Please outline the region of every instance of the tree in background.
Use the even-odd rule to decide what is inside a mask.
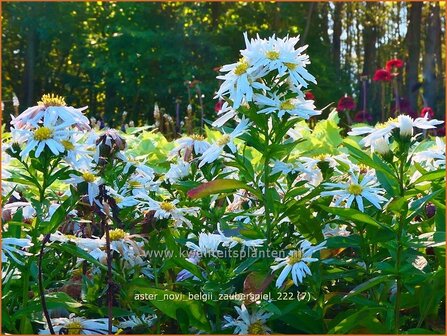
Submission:
[[[360,110],[364,108],[361,75],[365,75],[367,108],[377,121],[381,114],[380,97],[382,93],[378,83],[370,82],[375,70],[385,66],[386,61],[392,58],[402,58],[406,64],[405,72],[397,79],[400,92],[414,110],[418,112],[424,105],[431,106],[439,117],[445,109],[443,60],[445,56],[444,33],[444,3],[402,2],[308,3],[237,3],[212,2],[188,3],[111,3],[107,2],[65,3],[3,3],[2,24],[2,93],[5,104],[4,122],[9,121],[9,114],[13,113],[11,98],[15,92],[23,106],[32,106],[44,92],[54,92],[66,96],[69,103],[76,105],[87,102],[89,116],[101,116],[112,126],[119,126],[123,117],[122,111],[128,111],[124,121],[134,120],[137,124],[152,123],[153,106],[156,102],[174,117],[178,103],[183,117],[190,100],[197,105],[202,98],[206,119],[214,119],[214,92],[218,86],[215,69],[235,58],[242,43],[241,32],[247,31],[249,35],[301,35],[301,40],[309,45],[308,52],[312,60],[309,70],[319,75],[318,87],[311,87],[319,108],[335,102],[346,93],[356,99]],[[193,89],[188,92],[185,83],[189,81],[200,84],[200,91]],[[389,99],[393,94],[390,87],[382,92]]]

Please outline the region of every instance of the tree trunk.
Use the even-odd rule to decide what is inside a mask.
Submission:
[[[315,7],[315,3],[313,2],[312,1],[309,5],[308,13],[306,23],[305,29],[303,35],[301,39],[301,45],[305,45],[306,40],[308,35],[312,19],[312,15]]]
[[[434,108],[436,103],[437,93],[436,66],[435,68],[435,52],[436,36],[437,32],[440,28],[436,23],[435,13],[433,4],[429,3],[429,12],[426,23],[425,46],[425,51],[423,63],[423,87],[424,105]]]
[[[336,2],[335,5],[333,17],[333,31],[332,50],[333,62],[337,78],[337,80],[340,80],[340,69],[341,47],[341,41],[340,39],[342,31],[342,21],[341,19],[343,7],[343,3],[339,2]]]
[[[413,2],[406,5],[409,7],[408,16],[408,22],[406,38],[408,57],[406,63],[406,79],[408,100],[412,110],[417,111],[418,93],[418,75],[420,51],[421,29],[422,2]]]
[[[330,45],[330,40],[328,32],[329,27],[328,22],[328,17],[329,17],[328,13],[329,3],[325,2],[322,2],[318,3],[318,12],[321,13],[320,19],[321,23],[321,34],[323,41],[323,43],[329,47]]]
[[[24,99],[23,106],[31,106],[35,105],[34,88],[35,85],[34,74],[36,59],[36,47],[37,39],[36,26],[30,25],[28,31],[26,35],[26,50],[25,59],[24,84]]]
[[[438,105],[432,107],[441,115],[445,109],[445,100],[441,98],[442,93],[445,92],[444,87],[444,68],[442,56],[442,49],[441,47],[443,42],[441,24],[440,7],[438,2],[434,2],[434,21],[433,23],[435,27],[435,46],[436,71],[438,82],[438,95],[437,99]]]
[[[377,27],[375,24],[375,20],[374,16],[377,3],[371,2],[367,2],[365,6],[365,17],[366,19],[363,23],[364,27],[363,32],[363,75],[368,76],[368,78],[372,78],[377,68],[377,51],[376,46],[378,35]],[[380,113],[383,106],[379,108],[379,104],[372,104],[371,102],[379,102],[376,85],[367,85],[367,102],[367,106],[369,106],[368,112],[376,116]],[[360,100],[363,101],[363,93]],[[383,83],[379,84],[383,86]]]

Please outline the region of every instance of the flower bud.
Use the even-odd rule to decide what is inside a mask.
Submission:
[[[398,117],[398,121],[400,132],[401,139],[402,138],[411,138],[413,135],[413,122],[412,118],[406,115],[401,115]]]
[[[374,151],[384,157],[388,156],[392,153],[391,152],[388,142],[385,138],[381,137],[377,139],[376,139],[373,144]]]

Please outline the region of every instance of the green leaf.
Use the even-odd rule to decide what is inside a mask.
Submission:
[[[330,207],[319,205],[319,207],[328,212],[346,219],[349,219],[355,222],[361,222],[365,224],[377,227],[385,228],[391,230],[391,229],[380,223],[376,221],[368,215],[355,209],[342,208]]]
[[[219,179],[204,183],[198,187],[192,189],[188,191],[187,195],[191,198],[195,199],[209,196],[213,194],[228,192],[232,192],[239,189],[243,189],[247,190],[251,192],[260,198],[261,197],[258,191],[251,187],[240,181],[229,179]]]
[[[73,189],[72,191],[72,195],[68,198],[56,209],[51,218],[49,222],[41,223],[45,225],[42,231],[43,234],[52,233],[59,227],[67,215],[72,209],[76,204],[78,199],[76,191],[73,195]]]
[[[62,308],[66,309],[71,312],[77,312],[77,309],[83,305],[78,302],[70,296],[63,292],[58,292],[56,293],[47,293],[45,296],[48,308],[51,309],[58,309]],[[18,318],[24,316],[30,316],[34,313],[42,312],[40,297],[37,297],[34,301],[30,303],[24,308],[19,310],[14,313],[14,318]]]
[[[135,279],[130,284],[130,295],[134,296],[135,293],[154,295],[154,299],[150,300],[153,305],[166,315],[175,320],[177,319],[179,310],[186,313],[188,316],[190,325],[202,330],[209,330],[210,326],[204,310],[203,305],[200,301],[194,300],[190,300],[187,295],[181,293],[153,288],[148,287],[149,283],[141,279]]]
[[[419,183],[426,181],[432,181],[440,179],[445,178],[446,174],[445,170],[435,170],[437,171],[432,171],[425,174],[418,178],[412,185],[416,185]]]
[[[346,295],[343,297],[343,301],[344,300],[350,297],[358,294],[375,286],[381,283],[390,279],[390,275],[381,275],[370,279],[363,283],[357,286]]]

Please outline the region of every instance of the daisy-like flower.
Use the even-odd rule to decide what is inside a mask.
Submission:
[[[106,186],[106,188],[111,197],[115,200],[117,206],[121,209],[127,207],[129,207],[134,206],[138,204],[138,200],[136,200],[134,196],[130,196],[130,195],[126,196],[127,192],[127,190],[122,188],[121,192],[119,192],[108,186]]]
[[[97,135],[93,132],[86,133],[88,134],[78,133],[73,134],[68,138],[61,141],[61,142],[66,152],[65,160],[71,165],[75,168],[80,168],[80,167],[89,165],[92,160],[95,153],[95,146],[94,142]]]
[[[160,219],[172,219],[176,228],[185,224],[190,228],[192,227],[192,223],[189,219],[185,217],[186,215],[195,216],[199,215],[200,209],[199,207],[181,208],[177,207],[179,200],[167,201],[158,202],[152,199],[148,196],[144,194],[139,194],[136,196],[142,200],[141,206],[143,210],[150,211],[155,211],[154,217]]]
[[[174,164],[172,164],[171,162],[169,171],[165,174],[165,179],[169,181],[170,185],[175,183],[181,179],[189,175],[190,169],[190,165],[189,163],[179,159],[178,163]]]
[[[192,242],[186,242],[186,246],[192,250],[200,257],[208,256],[212,256],[217,251],[219,246],[222,242],[222,238],[220,234],[204,233],[203,232],[199,234],[198,245]]]
[[[23,262],[17,256],[28,256],[32,254],[23,250],[33,246],[29,238],[2,238],[2,263],[7,263],[10,259],[18,264],[23,265]]]
[[[435,145],[426,150],[419,152],[414,155],[413,160],[420,163],[425,163],[425,166],[430,166],[436,169],[445,169],[446,163],[446,159],[445,152],[446,146],[444,142],[440,137],[435,137]]]
[[[259,81],[256,80],[261,76],[253,74],[249,74],[248,70],[251,66],[247,58],[241,58],[238,62],[224,66],[219,70],[227,74],[216,77],[219,79],[224,81],[216,94],[215,98],[221,98],[225,95],[229,95],[229,97],[232,101],[234,110],[235,109],[239,108],[243,102],[243,101],[248,102],[252,101],[254,89],[263,90],[269,90],[269,88]]]
[[[97,237],[86,238],[78,237],[74,235],[66,234],[61,233],[60,231],[56,231],[56,232],[50,235],[50,242],[59,242],[63,244],[66,243],[71,242],[75,244],[80,248],[85,251],[89,253],[97,249],[103,249],[105,246],[105,241]]]
[[[297,116],[306,119],[308,119],[313,116],[321,114],[321,111],[316,110],[312,100],[306,100],[300,97],[289,99],[284,99],[284,96],[278,95],[276,93],[269,96],[255,94],[255,100],[256,104],[265,107],[260,110],[256,113],[262,114],[264,113],[266,114],[277,113],[279,118],[283,117],[286,113],[292,116]]]
[[[14,203],[9,203],[4,205],[3,207],[3,211],[6,212],[6,211],[10,211],[11,216],[15,216],[13,215],[18,211],[16,210],[22,209],[22,217],[25,222],[27,222],[32,219],[36,216],[36,211],[30,202],[12,202]]]
[[[299,37],[291,37],[287,36],[283,38],[278,38],[274,35],[267,40],[262,40],[258,37],[249,41],[245,32],[244,37],[246,44],[246,49],[241,51],[241,54],[251,61],[252,68],[263,73],[268,73],[272,71],[277,71],[280,78],[287,73],[290,79],[296,87],[307,87],[309,82],[316,83],[315,77],[310,74],[305,67],[310,63],[308,55],[303,53],[307,49],[307,45],[295,49],[296,44],[299,42]]]
[[[176,140],[179,145],[171,151],[170,155],[176,155],[182,151],[183,150],[188,150],[192,152],[192,151],[197,155],[203,154],[210,146],[210,145],[205,139],[202,135],[196,134],[194,134],[188,137],[184,137]]]
[[[234,247],[239,244],[243,247],[245,246],[248,247],[262,247],[262,246],[266,239],[262,239],[246,240],[240,237],[234,236],[227,237],[222,231],[220,227],[220,224],[218,224],[217,229],[222,241],[222,246],[227,247],[230,249]]]
[[[53,94],[45,94],[41,99],[37,106],[30,107],[15,118],[12,116],[11,125],[18,129],[33,128],[35,124],[39,123],[44,116],[50,115],[59,119],[58,123],[73,125],[80,130],[89,130],[90,128],[88,118],[81,112],[88,108],[87,107],[79,108],[79,109],[66,105],[64,98]]]
[[[123,266],[127,269],[130,269],[136,266],[141,266],[147,263],[143,260],[146,256],[146,253],[143,248],[144,244],[144,239],[138,235],[131,235],[119,228],[117,229],[113,229],[109,231],[110,245],[110,249],[118,253],[124,262]],[[107,255],[103,248],[106,244],[106,236],[104,235],[101,239],[102,246],[89,252],[89,254],[105,265],[107,261]],[[136,240],[140,238],[140,242]]]
[[[387,201],[387,199],[382,195],[386,192],[384,189],[379,187],[379,183],[376,178],[373,171],[368,171],[363,177],[358,173],[350,172],[348,182],[330,183],[324,183],[326,190],[331,189],[330,191],[325,191],[320,194],[322,196],[332,196],[334,197],[333,201],[335,206],[340,206],[343,202],[345,208],[350,208],[355,199],[357,206],[360,211],[364,212],[364,204],[363,200],[364,198],[377,208],[381,209],[380,203]]]
[[[99,185],[101,182],[101,178],[96,176],[92,170],[85,167],[80,173],[80,175],[70,174],[70,179],[64,181],[68,184],[74,184],[87,183],[87,188],[89,201],[92,206],[95,199],[99,194]]]
[[[118,327],[122,329],[132,328],[130,329],[132,329],[139,326],[142,326],[150,328],[154,323],[156,321],[157,317],[156,315],[147,315],[147,316],[144,314],[140,316],[139,317],[135,315],[125,318],[121,321],[119,322]]]
[[[237,116],[237,112],[226,102],[224,102],[221,108],[218,112],[219,118],[212,123],[213,128],[214,127],[221,127],[228,121],[235,118]]]
[[[235,328],[233,334],[270,334],[272,330],[265,325],[267,321],[273,314],[265,312],[261,310],[260,311],[254,310],[251,315],[243,303],[240,308],[236,306],[234,307],[239,316],[235,319],[228,315],[224,316],[225,323],[222,328],[228,328],[233,327]]]
[[[72,314],[67,318],[57,318],[51,319],[54,331],[57,334],[64,334],[77,335],[84,334],[88,335],[97,334],[101,334],[108,335],[108,318],[94,319],[86,319],[82,317],[76,317]],[[39,334],[50,334],[50,331],[46,325],[46,328],[39,331]],[[112,332],[116,333],[117,328],[114,326],[112,326]]]
[[[323,249],[326,243],[325,241],[315,246],[313,246],[308,240],[302,240],[299,244],[296,250],[290,251],[288,256],[284,258],[275,258],[276,265],[271,266],[272,272],[277,270],[283,268],[276,282],[276,287],[278,288],[282,286],[287,276],[291,273],[294,284],[297,286],[301,283],[306,276],[311,274],[308,264],[319,260],[317,258],[311,257],[314,253]]]
[[[56,123],[58,116],[59,115],[47,113],[44,117],[43,124],[33,124],[34,128],[12,129],[13,140],[21,144],[26,143],[25,148],[21,151],[20,155],[23,159],[27,158],[32,150],[35,150],[35,158],[39,157],[43,150],[48,147],[54,155],[58,155],[64,152],[65,148],[62,142],[68,140],[73,131],[68,128],[72,125],[70,122]]]
[[[404,138],[410,138],[413,134],[415,127],[421,129],[433,129],[444,122],[436,119],[429,120],[427,116],[414,119],[407,115],[400,115],[395,119],[391,119],[384,123],[380,123],[373,127],[367,126],[354,128],[347,134],[354,136],[368,134],[360,142],[363,146],[370,147],[373,142],[379,138],[383,138],[387,140],[391,135],[394,129],[399,129],[400,136]]]
[[[199,159],[200,161],[199,168],[208,163],[214,162],[220,155],[227,145],[232,153],[236,152],[236,146],[233,141],[239,136],[245,133],[250,124],[248,119],[243,118],[236,128],[229,134],[223,133],[219,139],[205,151]]]

